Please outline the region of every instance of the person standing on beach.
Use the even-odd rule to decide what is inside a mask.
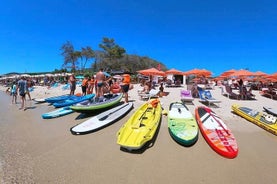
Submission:
[[[103,72],[103,71],[102,67],[99,71],[98,73],[97,71],[96,78],[97,86],[96,93],[96,97],[104,96],[103,95],[103,88],[105,80],[105,76]]]
[[[89,77],[85,76],[82,82],[82,96],[85,96],[87,93],[88,82],[88,78]]]
[[[21,97],[21,108],[19,109],[23,109],[26,110],[25,103],[26,105],[26,96],[25,98],[27,89],[27,83],[24,77],[20,77],[22,78],[18,81],[18,89],[17,89],[19,94]]]
[[[70,95],[74,95],[76,88],[76,79],[74,74],[72,74],[69,79],[70,87]]]
[[[32,83],[30,78],[29,77],[26,81],[27,85],[26,89],[26,93],[28,96],[30,101],[31,101],[31,97],[29,89],[30,88],[32,87]]]
[[[90,79],[90,76],[88,80],[87,94],[92,94],[93,92],[94,87],[95,83],[95,80],[93,74]]]
[[[15,81],[14,80],[12,87],[11,88],[12,102],[13,103],[15,103],[16,105],[17,101],[17,86]]]
[[[131,77],[127,72],[121,76],[123,77],[121,88],[122,91],[125,99],[125,103],[128,103],[128,93],[131,80]]]

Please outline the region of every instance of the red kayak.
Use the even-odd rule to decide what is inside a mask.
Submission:
[[[198,125],[201,132],[204,138],[211,148],[219,154],[227,158],[234,158],[237,156],[238,152],[238,146],[235,138],[228,127],[225,124],[210,108],[206,107],[197,107],[195,110],[195,114]]]

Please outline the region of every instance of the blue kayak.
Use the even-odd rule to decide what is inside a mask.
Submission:
[[[57,107],[56,108],[68,106],[81,102],[92,99],[95,95],[96,94],[88,94],[90,95],[80,96],[71,96],[68,98],[64,100],[53,103],[53,106]]]
[[[42,114],[42,118],[45,119],[49,119],[58,117],[66,115],[75,112],[68,106],[64,107],[63,107],[53,111],[46,113]]]

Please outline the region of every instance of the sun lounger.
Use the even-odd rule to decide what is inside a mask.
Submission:
[[[273,91],[269,91],[269,89],[267,88],[263,88],[261,92],[260,90],[260,93],[262,96],[276,100],[277,98],[277,93],[276,92],[272,90]]]
[[[228,95],[228,98],[236,99],[239,100],[240,99],[240,95],[233,92],[231,86],[227,86],[229,85],[225,86],[224,86]]]
[[[159,91],[159,90],[152,89],[148,92],[150,93],[141,93],[140,95],[141,99],[145,100],[149,100],[149,99],[158,97]]]
[[[181,90],[181,101],[184,102],[191,102],[195,99],[192,97],[192,94],[190,90]]]
[[[210,106],[210,104],[220,103],[221,101],[214,98],[209,90],[203,90],[199,91],[199,99],[200,97],[199,102],[206,103],[208,103],[208,106]]]

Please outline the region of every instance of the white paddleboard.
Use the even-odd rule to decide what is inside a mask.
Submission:
[[[276,109],[269,107],[263,107],[266,112],[275,116],[277,116],[277,109]]]
[[[100,128],[106,126],[111,123],[112,123],[117,120],[123,116],[133,107],[133,103],[129,102],[130,103],[125,103],[121,105],[115,107],[99,114],[71,128],[70,130],[72,133],[73,134],[82,134],[86,133],[91,132]]]
[[[32,100],[38,103],[42,103],[46,102],[45,98],[35,98]]]

